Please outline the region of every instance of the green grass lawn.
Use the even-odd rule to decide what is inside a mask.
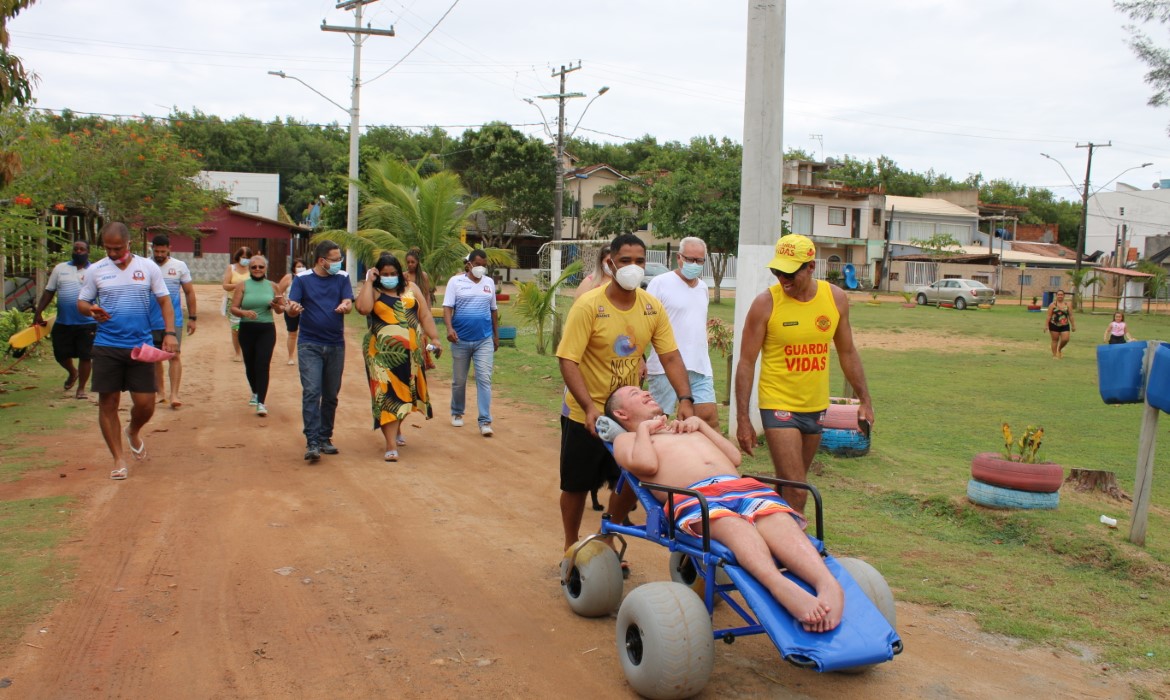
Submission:
[[[849,314],[858,334],[906,335],[905,347],[885,342],[886,349],[860,348],[877,414],[871,454],[857,459],[817,458],[821,473],[812,478],[825,496],[827,544],[833,552],[863,557],[881,570],[900,600],[971,611],[984,629],[1038,642],[1092,644],[1108,662],[1136,668],[1170,669],[1170,527],[1170,474],[1155,474],[1146,547],[1126,542],[1131,504],[1064,488],[1056,511],[995,511],[972,505],[964,496],[973,455],[1002,448],[1000,425],[1007,420],[1019,433],[1027,424],[1042,425],[1046,432],[1040,458],[1065,466],[1115,471],[1122,490],[1132,494],[1142,407],[1104,405],[1097,394],[1096,347],[1110,318],[1107,314],[1077,316],[1078,329],[1062,361],[1051,358],[1043,315],[1014,306],[963,312],[926,307],[908,309],[889,301],[877,307],[855,302]],[[560,403],[561,382],[554,355],[537,355],[534,335],[521,327],[517,349],[502,348],[496,357],[496,396],[528,403],[553,426]],[[1134,315],[1127,320],[1136,338],[1170,338],[1170,318]],[[765,448],[744,461],[744,472],[770,472]],[[1169,417],[1160,425],[1162,464],[1170,463]],[[726,384],[726,360],[713,355],[718,396]],[[734,305],[711,305],[711,315],[732,322]],[[1098,523],[1101,513],[1121,520],[1116,531]],[[508,304],[502,304],[503,323],[515,318]],[[834,394],[842,388],[843,378],[835,371]]]

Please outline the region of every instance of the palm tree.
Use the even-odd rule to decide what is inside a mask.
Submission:
[[[1074,293],[1074,305],[1077,310],[1083,310],[1083,305],[1082,291],[1086,288],[1103,282],[1103,278],[1097,275],[1093,269],[1088,267],[1084,267],[1077,269],[1067,270],[1066,273],[1069,277]]]
[[[352,234],[342,230],[325,231],[313,236],[313,242],[329,239],[350,250],[367,266],[374,264],[381,253],[389,251],[401,258],[411,248],[419,248],[421,265],[436,281],[444,279],[462,269],[464,258],[472,249],[461,240],[461,230],[479,213],[499,210],[500,204],[491,197],[471,198],[455,172],[440,171],[424,177],[419,173],[424,161],[415,166],[392,159],[383,159],[369,164],[364,181],[357,182],[361,200],[359,219],[360,230]],[[492,248],[485,250],[490,265],[515,265],[515,256],[506,249]]]
[[[538,354],[546,354],[545,332],[549,321],[553,321],[553,346],[559,343],[561,314],[554,308],[554,299],[559,288],[569,279],[580,272],[582,268],[582,260],[576,260],[563,271],[560,277],[547,288],[543,288],[538,281],[516,282],[517,290],[516,310],[518,315],[536,327],[536,342]]]

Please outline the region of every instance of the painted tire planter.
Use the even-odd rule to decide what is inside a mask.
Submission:
[[[870,440],[859,430],[849,430],[826,428],[822,431],[820,444],[818,449],[838,457],[857,457],[866,455],[870,447]]]
[[[829,407],[826,411],[822,424],[824,428],[843,430],[859,430],[858,415],[860,402],[856,399],[831,398]],[[849,403],[835,403],[839,401],[846,401]]]
[[[1039,493],[1005,488],[986,484],[971,478],[968,483],[967,490],[967,496],[970,501],[978,505],[992,508],[1005,509],[1056,509],[1059,504],[1059,492],[1049,493]]]
[[[970,477],[985,484],[1011,489],[1041,493],[1053,493],[1059,490],[1064,480],[1063,467],[1054,463],[1042,463],[1028,464],[1005,459],[998,453],[989,452],[976,455],[972,461]]]

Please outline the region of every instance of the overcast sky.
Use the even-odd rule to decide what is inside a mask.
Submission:
[[[1093,157],[1094,190],[1129,167],[1152,161],[1154,165],[1120,179],[1143,189],[1170,173],[1170,110],[1147,107],[1146,69],[1125,45],[1127,20],[1106,0],[794,0],[787,3],[784,143],[822,156],[891,157],[905,169],[939,171],[960,180],[971,173],[1051,188],[1064,198],[1078,197],[1069,181],[1083,182],[1086,152],[1077,142],[1113,142]],[[380,0],[365,7],[365,18],[376,28],[394,27],[397,37],[369,37],[363,47],[362,125],[443,126],[457,136],[467,126],[502,119],[535,136],[543,133],[540,113],[522,99],[558,91],[550,70],[580,60],[583,68],[569,75],[567,89],[593,95],[603,86],[610,87],[581,120],[578,137],[615,142],[650,133],[661,142],[714,134],[741,142],[748,2],[731,0],[597,0],[571,3],[540,0]],[[165,115],[173,107],[228,117],[242,115],[263,119],[288,116],[314,123],[349,122],[345,112],[298,84],[266,73],[284,69],[348,108],[353,47],[347,35],[321,31],[320,24],[353,25],[353,14],[335,9],[336,0],[40,0],[11,23],[11,48],[41,79],[35,94],[41,108],[125,115]],[[587,99],[576,99],[566,108],[569,128],[578,121]],[[1170,45],[1166,29],[1154,25],[1149,33]],[[1041,151],[1061,160],[1071,175],[1039,155]],[[555,103],[544,101],[544,116],[555,119]],[[385,75],[379,76],[417,46],[411,55]]]

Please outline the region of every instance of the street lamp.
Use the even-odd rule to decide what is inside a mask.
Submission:
[[[1063,164],[1057,159],[1045,153],[1039,153],[1044,157],[1058,164],[1074,188],[1081,191],[1082,206],[1080,227],[1078,231],[1075,269],[1079,272],[1082,267],[1087,229],[1088,202],[1090,194],[1089,189],[1090,185],[1091,159],[1092,150],[1091,149],[1083,188],[1075,182]],[[1106,186],[1116,180],[1129,171],[1150,166],[1151,161],[1138,166],[1133,166],[1122,171],[1096,190],[1097,193]]]
[[[561,92],[547,95],[539,95],[538,99],[554,99],[558,101],[559,108],[558,115],[558,128],[556,142],[556,160],[555,203],[553,233],[553,241],[562,239],[564,183],[564,166],[565,118],[564,111],[566,99],[585,97],[584,93],[577,92],[571,93],[564,92],[564,75],[561,74]],[[603,86],[587,104],[577,122],[567,137],[572,137],[589,107],[595,100],[609,90],[609,86]],[[526,101],[540,109],[532,99],[526,99]],[[542,119],[545,114],[541,111]]]

